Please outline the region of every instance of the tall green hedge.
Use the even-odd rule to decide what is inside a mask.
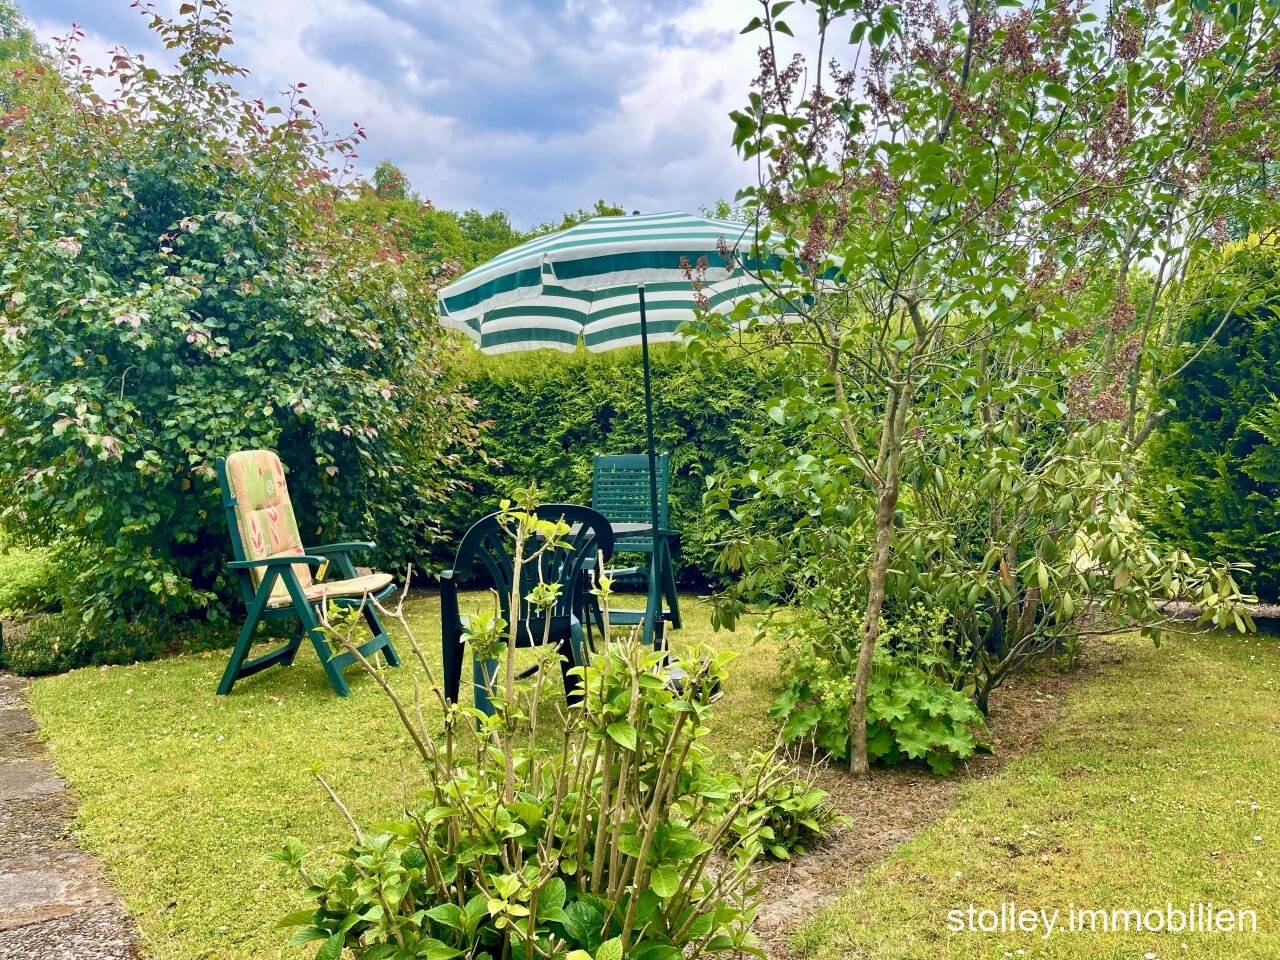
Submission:
[[[1227,249],[1219,260],[1205,265],[1191,295],[1201,302],[1182,332],[1182,343],[1167,359],[1171,371],[1187,363],[1186,369],[1170,383],[1165,397],[1173,405],[1161,431],[1150,439],[1150,480],[1160,488],[1171,486],[1179,492],[1181,503],[1165,496],[1154,520],[1167,539],[1200,555],[1254,563],[1250,586],[1265,600],[1280,600],[1280,377],[1280,250],[1250,242]],[[1223,325],[1210,344],[1197,355],[1196,351]]]
[[[494,509],[501,498],[534,480],[551,501],[590,503],[594,453],[642,453],[645,449],[643,383],[638,348],[600,354],[539,352],[487,358],[468,350],[459,362],[460,390],[476,400],[475,418],[484,423],[482,445],[493,463],[472,455],[459,469],[469,489],[453,493],[442,517],[448,541],[455,545],[472,521]],[[706,475],[743,463],[744,439],[764,416],[764,400],[775,394],[764,365],[752,360],[711,360],[696,366],[678,349],[656,347],[651,354],[658,449],[672,453],[671,524],[683,535],[677,576],[690,585],[709,579],[723,520],[703,517],[702,500]]]

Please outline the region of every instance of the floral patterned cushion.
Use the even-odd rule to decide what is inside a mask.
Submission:
[[[376,594],[390,584],[393,578],[390,574],[372,573],[350,579],[314,583],[303,590],[308,601],[319,602],[334,598],[349,598],[362,597],[367,594]],[[274,594],[267,604],[272,607],[286,605],[291,602],[287,595],[280,600],[276,598]]]
[[[235,511],[245,559],[252,560],[264,559],[268,557],[305,554],[288,492],[282,463],[274,452],[266,450],[252,450],[233,453],[226,460],[226,472],[232,495],[236,502]],[[290,603],[286,585],[278,578],[273,584],[269,605],[276,606]],[[311,569],[308,564],[294,564],[293,568],[304,591],[313,585]],[[264,570],[255,569],[250,572],[255,586],[261,583]]]

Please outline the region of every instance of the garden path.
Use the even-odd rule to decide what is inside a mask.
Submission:
[[[117,892],[105,881],[94,858],[79,848],[68,836],[75,805],[64,782],[44,755],[45,747],[36,734],[37,726],[26,705],[27,680],[0,671],[0,960],[132,960],[142,957],[134,924],[123,909]]]

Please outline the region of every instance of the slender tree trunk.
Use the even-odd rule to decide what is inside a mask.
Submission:
[[[854,687],[854,697],[849,711],[850,757],[851,774],[865,778],[870,778],[866,731],[866,710],[869,679],[877,644],[888,573],[892,557],[892,539],[894,519],[899,496],[903,432],[910,403],[911,389],[909,385],[891,388],[884,419],[877,473],[880,478],[874,522],[875,546],[868,578],[868,595],[863,621]]]
[[[850,769],[855,776],[870,777],[867,749],[866,713],[869,678],[878,640],[881,613],[885,597],[887,576],[891,558],[892,532],[898,496],[898,486],[896,474],[887,478],[887,485],[879,495],[875,517],[875,545],[869,577],[867,605],[865,609],[854,688],[854,698],[849,711],[849,729],[851,742]]]

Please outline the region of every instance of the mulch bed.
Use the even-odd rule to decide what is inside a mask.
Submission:
[[[937,777],[921,766],[874,770],[870,782],[852,778],[844,767],[820,766],[804,773],[829,793],[834,807],[852,822],[837,831],[827,844],[790,861],[772,865],[764,871],[762,904],[754,927],[770,960],[794,960],[787,941],[792,930],[839,896],[907,839],[947,814],[954,807],[960,790],[967,782],[991,778],[1006,762],[1034,749],[1042,732],[1057,716],[1069,692],[1095,675],[1102,666],[1119,662],[1121,654],[1114,647],[1086,645],[1078,668],[1066,675],[1032,673],[1015,676],[991,694],[988,730],[993,752],[979,754],[959,767],[951,777]]]

